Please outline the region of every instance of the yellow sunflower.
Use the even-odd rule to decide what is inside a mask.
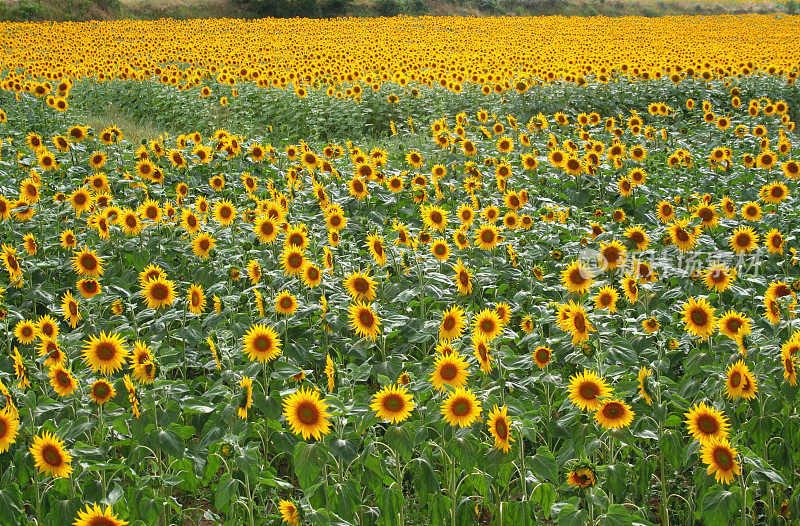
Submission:
[[[121,520],[114,514],[111,506],[107,506],[104,511],[101,506],[95,504],[91,506],[87,504],[85,511],[78,510],[77,518],[71,526],[123,526],[129,523]]]
[[[312,435],[317,441],[324,435],[329,433],[331,425],[328,419],[331,415],[326,411],[329,406],[325,403],[325,399],[320,397],[319,392],[314,389],[302,387],[283,399],[283,413],[286,418],[292,432],[302,436],[305,441]]]
[[[279,503],[279,509],[282,521],[292,526],[300,526],[300,517],[299,510],[295,504],[288,500],[281,499]]]
[[[478,228],[475,235],[475,245],[484,250],[491,250],[496,247],[500,239],[497,227],[491,224],[481,224]]]
[[[354,301],[365,301],[370,302],[374,300],[376,295],[376,283],[369,274],[369,271],[363,272],[360,271],[349,274],[345,279],[344,284],[346,290]]]
[[[584,467],[571,471],[567,475],[567,483],[573,487],[582,488],[590,487],[596,484],[596,477],[594,471],[588,467]]]
[[[124,337],[116,333],[110,333],[108,334],[103,331],[99,336],[91,335],[88,340],[84,340],[85,345],[82,352],[85,363],[91,368],[93,372],[101,372],[106,375],[113,374],[118,370],[122,369],[129,354],[129,350],[125,346],[125,341]]]
[[[714,474],[716,482],[728,484],[732,483],[736,475],[741,474],[741,469],[736,457],[738,453],[736,449],[732,448],[730,443],[727,438],[721,437],[709,440],[703,444],[701,451],[701,457],[703,462],[708,465],[707,472],[709,475]]]
[[[410,394],[405,387],[393,385],[385,387],[375,394],[372,400],[370,407],[375,412],[377,417],[388,421],[393,424],[405,421],[410,415],[415,405]]]
[[[575,260],[566,267],[561,273],[561,280],[564,288],[577,295],[581,295],[585,294],[594,282],[594,274],[583,261]]]
[[[440,341],[447,342],[453,341],[461,336],[466,326],[464,310],[457,306],[454,306],[443,312],[443,318],[439,328],[439,337]]]
[[[550,363],[552,354],[552,349],[548,347],[544,346],[538,346],[533,352],[533,357],[536,364],[539,369],[543,369],[545,367]]]
[[[30,451],[34,459],[35,465],[38,468],[40,473],[55,477],[68,478],[73,470],[71,465],[72,457],[66,450],[62,440],[49,432],[45,431],[41,435],[33,437],[33,442],[30,447]]]
[[[431,375],[430,380],[433,385],[436,389],[444,391],[447,386],[458,388],[464,386],[470,374],[468,370],[469,365],[465,359],[455,352],[447,354],[443,353],[438,356],[434,363],[434,370]]]
[[[621,429],[630,425],[635,414],[631,409],[631,407],[622,400],[614,399],[609,399],[601,402],[594,416],[595,420],[605,429]]]
[[[582,410],[588,410],[595,411],[601,407],[600,399],[609,397],[614,389],[609,387],[605,380],[592,371],[585,369],[581,373],[577,373],[570,378],[569,391],[569,399],[578,407]]]
[[[104,379],[97,379],[92,385],[90,391],[90,395],[93,401],[99,405],[102,405],[116,396],[116,391],[111,383]]]
[[[191,284],[187,296],[188,307],[190,312],[194,314],[201,314],[205,311],[207,300],[202,286],[198,284]]]
[[[103,260],[93,251],[83,248],[85,249],[75,252],[75,256],[72,257],[73,265],[74,270],[82,277],[95,278],[101,277],[104,271],[103,266]]]
[[[491,412],[489,413],[487,425],[490,433],[494,439],[494,447],[506,453],[510,452],[512,442],[516,441],[510,434],[510,430],[512,422],[507,415],[507,407],[503,405],[501,409],[495,404]]]
[[[294,314],[298,307],[297,301],[294,295],[285,290],[278,294],[275,301],[275,311],[280,314],[289,315]]]
[[[727,438],[729,425],[727,417],[725,417],[723,412],[717,410],[703,402],[697,404],[688,412],[683,415],[687,417],[686,423],[688,432],[694,438],[705,444],[710,441],[717,438]]]
[[[281,352],[281,347],[282,343],[274,329],[261,324],[257,324],[252,326],[243,337],[243,351],[251,361],[257,361],[262,363],[274,360]]]
[[[372,310],[370,305],[362,302],[356,302],[349,307],[349,313],[350,325],[356,332],[360,336],[375,340],[380,330],[381,320]]]
[[[19,428],[19,422],[18,418],[8,405],[2,410],[0,410],[0,455],[9,450],[11,445],[15,443]]]
[[[731,235],[729,241],[729,245],[735,253],[740,254],[752,252],[756,247],[760,237],[754,231],[751,227],[743,226],[739,226]]]
[[[239,386],[241,390],[237,404],[237,415],[241,420],[246,420],[248,415],[248,410],[252,405],[253,400],[252,393],[252,379],[247,376],[243,376],[239,382]]]
[[[472,275],[468,268],[463,263],[459,257],[456,264],[452,267],[455,273],[454,280],[458,289],[459,295],[469,295],[472,291],[472,283],[471,281]]]
[[[212,236],[205,232],[201,232],[192,240],[192,249],[194,254],[201,259],[207,259],[211,251],[216,245],[216,240]]]
[[[478,419],[482,410],[480,401],[478,401],[474,393],[470,390],[459,387],[454,390],[443,402],[441,408],[441,413],[450,426],[468,427]]]
[[[175,298],[175,286],[173,281],[160,277],[151,280],[146,283],[140,293],[149,308],[157,310],[171,306]]]
[[[50,368],[49,375],[51,385],[59,396],[66,397],[70,395],[77,387],[77,382],[70,372],[61,365],[55,365]]]
[[[691,334],[697,336],[703,341],[715,332],[717,320],[714,314],[716,309],[711,306],[704,297],[698,301],[691,297],[688,301],[682,305],[682,314],[685,324],[685,330]]]
[[[490,342],[500,335],[503,329],[502,323],[496,311],[487,308],[483,310],[474,317],[473,322],[473,333],[476,337],[485,341]]]
[[[616,312],[616,303],[619,297],[619,294],[615,288],[611,286],[603,286],[598,291],[594,301],[594,308],[603,310],[606,309],[611,313]]]

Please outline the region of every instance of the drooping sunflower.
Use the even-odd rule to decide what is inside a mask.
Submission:
[[[335,386],[335,370],[333,361],[329,353],[326,357],[326,365],[324,369],[324,373],[327,378],[327,387],[329,392],[332,392]]]
[[[470,374],[468,370],[469,365],[465,359],[455,352],[447,354],[441,353],[434,362],[434,370],[431,375],[430,380],[435,388],[444,391],[447,386],[458,388],[464,386]]]
[[[708,465],[707,472],[709,475],[714,474],[716,482],[728,484],[732,483],[736,475],[741,474],[741,468],[736,458],[738,453],[736,449],[732,448],[730,443],[727,438],[721,437],[709,440],[703,444],[701,451],[701,457],[704,463]]]
[[[42,337],[41,341],[37,347],[37,355],[41,357],[46,357],[43,364],[47,367],[51,367],[55,365],[63,365],[66,360],[66,356],[61,350],[57,342],[47,337]]]
[[[71,526],[124,526],[129,523],[120,519],[114,514],[111,506],[107,506],[104,511],[100,506],[95,503],[91,507],[88,503],[85,511],[78,510],[77,518]]]
[[[752,252],[756,247],[760,238],[751,227],[745,226],[739,226],[731,235],[729,241],[729,245],[735,253],[740,254]]]
[[[443,402],[441,408],[441,413],[450,426],[468,427],[478,419],[482,410],[480,402],[471,390],[460,387],[454,390]]]
[[[570,302],[571,306],[568,310],[568,314],[564,322],[564,329],[572,334],[572,343],[575,345],[585,342],[589,339],[589,332],[597,331],[591,324],[588,319],[586,311],[582,305]]]
[[[199,284],[191,284],[187,295],[188,307],[190,312],[194,314],[202,314],[205,310],[207,302],[203,287]]]
[[[329,433],[331,425],[328,419],[331,415],[326,411],[329,406],[315,389],[302,387],[283,399],[283,413],[286,418],[292,432],[302,436],[305,441],[312,435],[317,441],[324,435]]]
[[[34,459],[35,465],[39,470],[40,473],[55,477],[68,478],[73,470],[71,465],[72,457],[65,449],[63,440],[54,435],[46,431],[40,435],[33,438],[33,442],[30,447],[30,451]]]
[[[116,396],[116,392],[112,384],[106,380],[101,378],[95,381],[92,385],[90,391],[90,395],[93,401],[99,405],[102,405]]]
[[[174,302],[175,298],[175,285],[173,281],[161,277],[149,280],[144,286],[140,292],[149,309],[157,310],[171,306]]]
[[[393,424],[405,421],[410,415],[415,405],[412,399],[412,396],[405,387],[394,385],[385,387],[375,394],[372,400],[370,407],[375,412],[377,417],[388,421]]]
[[[365,301],[370,302],[374,300],[376,295],[376,281],[370,276],[369,269],[365,272],[353,272],[346,277],[344,283],[345,289],[354,301]]]
[[[599,424],[605,429],[621,429],[630,425],[635,414],[631,409],[631,407],[623,401],[618,399],[609,399],[601,402],[594,416],[595,420]]]
[[[582,410],[595,411],[601,407],[600,399],[609,397],[614,389],[609,387],[605,380],[592,371],[585,369],[581,372],[576,374],[570,378],[569,391],[569,399],[578,407]]]
[[[472,275],[461,259],[459,258],[456,264],[452,267],[455,272],[454,280],[456,283],[458,291],[460,295],[469,295],[472,291],[472,283],[471,281]]]
[[[261,363],[272,361],[281,353],[281,347],[282,343],[274,329],[261,324],[257,324],[252,326],[243,337],[243,351],[251,361],[257,361]]]
[[[351,326],[359,336],[375,340],[380,330],[381,321],[369,304],[361,302],[356,302],[349,307],[349,317]]]
[[[579,260],[575,260],[566,267],[561,273],[561,280],[564,288],[574,294],[579,295],[585,294],[594,282],[594,274],[585,263]]]
[[[295,504],[288,500],[281,499],[279,503],[279,509],[281,516],[282,522],[289,524],[291,526],[300,526],[300,517],[299,510]]]
[[[686,422],[688,433],[694,438],[705,444],[710,441],[717,438],[727,438],[729,425],[728,420],[724,413],[715,409],[704,402],[701,402],[693,407],[690,411],[684,414],[687,418]]]
[[[697,301],[691,296],[688,301],[682,305],[682,314],[685,324],[685,330],[691,334],[697,336],[703,341],[715,332],[717,320],[714,314],[716,309],[711,306],[704,297]]]
[[[443,318],[439,328],[439,340],[445,342],[449,342],[459,338],[462,334],[466,326],[464,310],[457,306],[454,306],[443,312]]]
[[[106,333],[104,330],[99,336],[91,335],[88,340],[84,340],[85,345],[82,351],[84,361],[91,368],[93,372],[101,372],[106,375],[113,374],[118,370],[122,369],[129,354],[129,350],[125,347],[125,341],[124,337],[116,333]]]
[[[539,369],[543,369],[545,367],[550,363],[552,354],[552,349],[548,347],[544,346],[538,346],[533,352],[533,357],[534,361]]]
[[[567,474],[567,483],[573,487],[582,488],[587,488],[596,484],[597,480],[594,471],[588,467],[582,467],[572,471]]]
[[[7,405],[4,409],[0,410],[0,455],[7,451],[11,445],[15,443],[19,428],[19,424],[18,416],[12,411],[11,407]]]
[[[94,252],[85,248],[75,252],[75,256],[72,257],[73,267],[80,276],[88,278],[99,278],[104,273],[103,264],[103,260]]]
[[[66,397],[70,395],[77,387],[77,382],[70,372],[61,365],[55,365],[50,368],[49,375],[51,385],[59,396]]]
[[[494,447],[506,453],[510,452],[512,442],[516,441],[510,434],[512,422],[508,417],[507,412],[507,408],[505,405],[500,408],[495,404],[492,410],[489,414],[487,423],[489,431],[494,440]]]
[[[382,266],[386,265],[387,259],[387,255],[384,246],[384,239],[376,233],[372,234],[369,234],[367,238],[367,246],[371,255],[377,264]]]
[[[241,390],[237,404],[237,415],[241,420],[246,420],[248,415],[248,410],[252,405],[253,400],[252,393],[252,379],[247,376],[243,376],[238,383]]]

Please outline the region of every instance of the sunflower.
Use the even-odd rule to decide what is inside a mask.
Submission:
[[[741,474],[741,469],[736,459],[737,454],[737,450],[732,448],[728,439],[724,437],[710,439],[702,445],[701,454],[702,461],[708,465],[707,473],[710,475],[714,473],[716,482],[729,484],[733,482],[735,476]]]
[[[486,308],[474,317],[473,322],[474,329],[473,332],[476,337],[489,342],[493,341],[496,337],[500,335],[502,331],[502,323],[496,311]]]
[[[445,385],[455,388],[464,386],[470,374],[468,370],[468,362],[456,352],[452,352],[448,354],[441,353],[436,359],[434,363],[434,370],[431,375],[430,380],[434,387],[443,391],[446,389]]]
[[[254,223],[253,229],[260,242],[266,244],[274,242],[278,236],[279,232],[277,225],[274,219],[265,215],[264,216],[258,217]]]
[[[19,428],[19,421],[17,415],[12,411],[11,406],[7,406],[2,410],[0,410],[0,454],[1,454],[7,451],[11,445],[15,443]]]
[[[212,236],[205,232],[200,232],[192,241],[192,249],[194,254],[201,259],[207,259],[211,251],[216,246],[216,240]]]
[[[95,401],[98,405],[102,405],[116,396],[116,392],[112,384],[104,379],[97,379],[92,385],[90,391],[90,395],[93,401]]]
[[[511,447],[511,443],[516,440],[510,436],[511,421],[507,415],[507,407],[503,405],[501,409],[495,404],[488,416],[488,428],[490,433],[494,439],[494,447],[506,453],[510,452]]]
[[[447,227],[448,222],[447,217],[449,212],[442,208],[434,206],[423,207],[421,213],[423,222],[427,228],[441,232],[443,232]]]
[[[754,231],[751,227],[741,226],[732,232],[729,241],[730,248],[737,254],[749,253],[755,249],[759,240],[759,236]]]
[[[202,285],[196,284],[191,284],[187,296],[188,307],[190,312],[194,314],[202,314],[205,310],[207,302]]]
[[[673,221],[675,218],[675,210],[673,204],[668,201],[664,200],[664,201],[659,202],[657,209],[657,216],[659,220],[663,223],[667,223]]]
[[[146,303],[148,308],[155,310],[168,307],[172,305],[175,299],[175,285],[173,281],[165,279],[162,276],[148,281],[140,292]]]
[[[97,278],[103,275],[104,270],[103,267],[103,260],[93,251],[83,248],[85,249],[75,252],[75,256],[72,257],[73,267],[80,276],[88,278]]]
[[[308,246],[309,242],[306,225],[303,224],[299,225],[290,225],[286,230],[284,244],[284,249],[291,247],[304,252]]]
[[[295,504],[288,500],[281,499],[279,503],[279,509],[282,521],[292,526],[300,526],[300,519],[299,510]]]
[[[77,382],[70,372],[61,365],[55,365],[50,368],[49,375],[51,385],[59,396],[66,397],[70,395],[77,387]]]
[[[68,478],[73,470],[71,464],[72,456],[66,451],[63,440],[46,431],[39,436],[34,436],[30,451],[34,459],[35,465],[41,473],[55,477]]]
[[[303,282],[306,286],[310,288],[314,288],[319,285],[322,281],[322,273],[318,266],[310,262],[306,262],[301,274],[301,278]]]
[[[798,386],[797,375],[797,368],[798,366],[796,357],[788,353],[782,352],[781,360],[784,368],[783,375],[784,379],[792,386]],[[0,453],[2,450],[0,447]]]
[[[497,227],[491,224],[484,223],[480,225],[475,234],[475,245],[484,250],[491,250],[496,247],[500,239]]]
[[[539,369],[543,369],[545,367],[550,363],[552,354],[552,349],[548,347],[544,346],[538,346],[533,352],[533,358],[535,362]]]
[[[324,373],[327,378],[327,383],[328,391],[332,392],[335,386],[335,373],[334,364],[332,359],[328,353],[326,359],[326,365],[324,369]]]
[[[616,312],[616,303],[619,297],[619,294],[615,288],[611,286],[603,286],[598,291],[594,301],[594,309],[608,309],[609,313],[613,313]]]
[[[581,295],[585,294],[594,282],[594,274],[585,263],[579,260],[575,260],[566,267],[561,273],[561,280],[564,288],[577,295]]]
[[[367,246],[370,253],[376,263],[382,266],[386,265],[387,257],[384,247],[384,238],[375,234],[369,234],[367,238]]]
[[[124,233],[128,236],[133,236],[137,235],[141,232],[143,225],[142,221],[137,212],[128,208],[124,208],[119,214],[117,220],[117,224],[122,227]]]
[[[365,301],[370,302],[374,300],[376,295],[376,283],[369,274],[369,271],[363,272],[360,271],[349,274],[345,279],[344,284],[346,290],[354,301]]]
[[[490,348],[485,340],[478,338],[473,340],[474,355],[480,365],[481,371],[485,374],[489,374],[492,370],[491,362],[496,361],[490,354]]]
[[[385,387],[375,394],[372,400],[370,407],[375,412],[377,417],[381,419],[386,420],[393,424],[399,423],[405,421],[410,415],[415,406],[411,395],[405,387],[392,385]]]
[[[589,340],[589,332],[597,331],[590,323],[587,317],[586,312],[582,305],[578,304],[572,303],[567,317],[564,323],[564,329],[572,334],[572,343],[575,345]]]
[[[567,475],[567,483],[573,487],[582,488],[590,487],[596,484],[597,480],[594,471],[588,467],[584,467],[571,471]]]
[[[349,191],[350,195],[360,200],[363,199],[369,195],[369,192],[367,184],[361,177],[355,177],[348,182]],[[366,167],[372,169],[367,165],[361,165],[361,167]]]
[[[726,311],[719,319],[717,323],[720,333],[736,341],[745,335],[751,333],[750,319],[746,316],[744,314],[733,311]]]
[[[302,436],[305,441],[312,435],[318,441],[324,435],[329,434],[331,425],[328,419],[331,415],[326,411],[329,406],[325,403],[325,399],[320,397],[319,392],[314,389],[301,387],[292,394],[283,399],[283,413],[286,418],[292,432]]]
[[[743,205],[741,214],[744,219],[750,221],[759,221],[762,217],[762,210],[759,204],[755,202],[751,201]]]
[[[37,354],[41,357],[46,357],[43,364],[47,367],[52,367],[58,365],[63,365],[66,360],[66,355],[61,350],[57,342],[47,337],[42,337],[40,343],[37,348]]]
[[[31,343],[37,338],[37,333],[36,324],[29,320],[22,320],[17,322],[14,329],[14,335],[20,343],[26,345]]]
[[[465,427],[469,426],[478,419],[482,410],[480,401],[478,401],[474,393],[470,390],[458,387],[443,401],[441,408],[441,414],[444,415],[446,421],[452,426],[456,426]]]
[[[778,229],[772,228],[767,233],[764,240],[766,248],[770,254],[783,254],[785,243],[785,238]]]
[[[682,312],[683,320],[686,324],[685,329],[689,333],[698,337],[703,341],[715,332],[717,320],[714,314],[715,308],[711,307],[705,298],[701,298],[698,302],[691,296],[688,301],[682,305]]]
[[[637,225],[638,226],[633,226],[627,229],[625,236],[636,245],[637,250],[642,251],[646,250],[650,242],[650,238],[642,227]]]
[[[303,253],[303,251],[298,248],[292,246],[288,246],[284,248],[281,258],[282,265],[285,275],[299,277],[306,262]]]
[[[286,289],[278,294],[275,301],[275,311],[280,314],[289,315],[294,314],[298,307],[298,304],[295,296],[289,293]]]
[[[446,261],[450,256],[450,248],[446,240],[440,238],[433,241],[430,247],[430,250],[434,257],[441,262]]]
[[[79,310],[79,305],[70,291],[66,291],[62,297],[61,303],[64,319],[69,322],[71,328],[75,328],[82,317]]]
[[[742,359],[730,365],[726,372],[725,392],[727,397],[731,399],[736,399],[743,396],[745,386],[748,377],[751,374],[749,369]]]
[[[125,526],[128,522],[118,519],[116,514],[114,514],[111,506],[107,506],[104,510],[95,503],[93,507],[87,504],[85,511],[79,511],[76,519],[71,526]]]
[[[443,318],[439,328],[439,340],[445,342],[449,342],[459,338],[462,334],[466,326],[465,319],[465,311],[458,306],[454,306],[443,312]]]
[[[274,360],[281,352],[281,340],[279,339],[275,330],[262,324],[258,324],[252,326],[243,337],[243,351],[251,361],[257,361],[262,363]]]
[[[631,407],[623,401],[618,399],[609,399],[601,402],[594,416],[595,420],[599,424],[605,429],[621,429],[630,425],[635,414],[631,409]]]
[[[648,405],[652,405],[651,387],[649,379],[653,371],[644,366],[642,366],[638,373],[638,381],[639,385],[638,390],[639,395],[643,398]]]
[[[659,330],[660,325],[657,319],[653,316],[652,316],[642,321],[642,326],[646,334],[651,334]]]
[[[720,263],[712,263],[703,273],[703,283],[709,291],[723,292],[728,289],[733,281],[736,277],[736,272],[734,268],[730,268]]]
[[[686,252],[693,249],[696,244],[695,232],[693,227],[689,226],[686,220],[677,220],[668,227],[668,233],[673,244],[676,245],[681,252]]]
[[[375,340],[380,330],[381,320],[372,310],[369,304],[361,302],[356,302],[349,307],[349,317],[351,326],[359,336]]]
[[[93,372],[101,372],[106,375],[112,374],[123,367],[126,359],[129,355],[129,351],[125,346],[125,338],[116,333],[106,333],[102,331],[99,336],[91,335],[88,340],[84,340],[85,345],[82,352],[85,363],[91,368]]]
[[[701,444],[705,444],[714,439],[719,438],[727,438],[729,425],[727,417],[725,417],[723,412],[717,410],[703,402],[696,404],[690,411],[684,414],[687,418],[686,422],[688,433],[695,439],[699,440]]]
[[[239,387],[242,388],[237,405],[237,415],[241,420],[246,420],[248,415],[248,410],[252,405],[253,400],[252,393],[252,379],[247,376],[243,376],[239,383]]]
[[[581,373],[577,373],[570,378],[569,391],[569,398],[576,406],[582,410],[588,410],[595,411],[601,407],[600,399],[609,397],[614,389],[608,386],[605,380],[592,371],[585,369]]]
[[[459,257],[456,264],[452,266],[452,267],[456,274],[453,279],[455,280],[459,294],[462,295],[469,295],[472,291],[472,283],[471,281],[472,275],[468,268],[463,263]]]

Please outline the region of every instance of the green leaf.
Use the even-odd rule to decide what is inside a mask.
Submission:
[[[706,526],[727,526],[732,518],[741,508],[741,496],[738,490],[734,492],[725,490],[721,485],[717,484],[710,488],[703,499],[702,508],[702,518]]]
[[[395,487],[390,488],[380,487],[376,492],[376,501],[381,513],[377,524],[381,525],[392,526],[398,522],[398,518],[403,504],[403,498],[399,489]]]
[[[605,514],[600,516],[600,524],[606,526],[632,526],[632,519],[623,505],[619,504],[610,504]]]
[[[384,437],[386,444],[396,451],[402,456],[404,460],[409,461],[412,456],[413,449],[410,437],[404,428],[399,426],[391,426],[386,431]]]
[[[294,469],[300,484],[303,489],[307,489],[314,482],[321,471],[325,460],[325,456],[322,445],[318,443],[312,444],[308,444],[304,442],[299,442],[295,447],[293,458]]]
[[[539,447],[536,454],[532,459],[532,468],[533,472],[537,477],[546,479],[557,484],[558,480],[558,469],[555,457],[553,455],[545,445]]]
[[[532,496],[532,501],[540,504],[544,512],[545,518],[549,518],[551,513],[551,508],[556,499],[556,492],[553,484],[546,482],[537,485],[534,489]]]
[[[222,511],[227,510],[228,506],[235,496],[238,486],[238,480],[232,478],[229,473],[225,473],[221,477],[214,494],[216,510],[217,509]]]
[[[572,504],[568,502],[560,511],[558,515],[558,526],[584,526],[588,520],[588,513],[582,509],[578,509]]]
[[[153,437],[154,445],[154,449],[163,451],[168,453],[175,458],[182,458],[184,453],[184,447],[182,441],[174,432],[167,430],[161,430]]]

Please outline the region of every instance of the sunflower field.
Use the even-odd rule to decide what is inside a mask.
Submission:
[[[240,20],[2,24],[0,71],[0,525],[102,526],[167,524],[508,525],[796,524],[800,514],[800,401],[798,397],[800,257],[800,161],[794,160],[800,105],[800,16],[725,16],[651,19],[443,18]],[[130,140],[121,122],[92,126],[113,106],[126,123],[149,123],[164,133]]]

